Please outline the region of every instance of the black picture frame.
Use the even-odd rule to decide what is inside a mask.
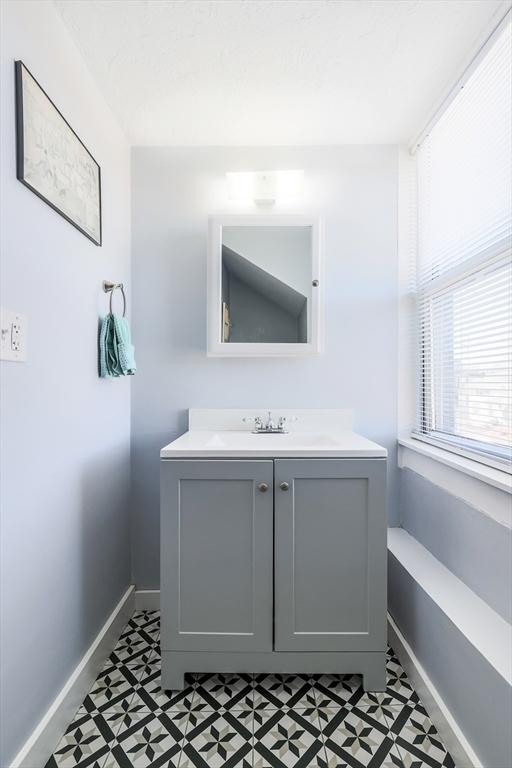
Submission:
[[[21,60],[15,60],[15,104],[16,126],[16,167],[17,179],[96,245],[102,247],[102,211],[101,188],[101,168],[93,156],[70,125],[31,72]],[[71,215],[61,208],[26,178],[25,165],[26,160],[25,151],[25,110],[23,86],[23,79],[25,74],[32,79],[51,107],[62,121],[92,162],[97,170],[97,206],[98,224],[97,233],[88,230],[81,226],[79,221],[73,219]]]

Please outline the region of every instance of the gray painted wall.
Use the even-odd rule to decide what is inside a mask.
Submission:
[[[393,556],[389,554],[389,610],[431,680],[485,768],[505,768],[512,765],[512,739],[510,725],[512,718],[512,701],[509,685],[482,656]]]
[[[512,746],[509,723],[512,718],[512,702],[509,685],[453,624],[394,557],[389,557],[389,608],[399,627],[485,768],[502,768],[512,764]],[[408,468],[399,471],[401,525],[490,606],[510,622],[512,602],[512,531],[495,521],[482,510],[476,509]],[[508,503],[509,497],[504,493],[504,503]]]
[[[97,316],[107,308],[100,282],[105,278],[130,282],[130,151],[51,2],[1,2],[1,194],[2,304],[29,316],[29,360],[24,364],[1,362],[1,645],[1,704],[2,724],[0,766],[6,766],[30,734],[98,632],[129,583],[129,533],[128,528],[130,381],[99,381],[97,374]],[[102,166],[104,245],[99,249],[16,180],[14,130],[14,58],[22,58]]]
[[[296,317],[252,288],[247,284],[232,276],[230,280],[229,295],[230,318],[232,325],[230,336],[230,342],[284,342],[293,343],[298,342],[298,322]]]
[[[309,303],[305,302],[301,311],[299,315],[298,322],[298,337],[299,341],[307,343],[308,341],[308,327],[309,323],[308,310],[308,304]]]
[[[132,149],[133,317],[138,369],[132,388],[133,578],[139,587],[159,587],[159,449],[187,429],[187,407],[310,407],[345,407],[354,409],[356,430],[386,446],[390,452],[389,509],[391,522],[396,522],[397,342],[398,273],[397,254],[397,147],[348,146],[344,147],[284,147],[136,148]],[[206,270],[207,216],[226,212],[225,171],[251,168],[303,168],[307,177],[304,204],[287,212],[317,212],[325,218],[325,255],[326,331],[325,354],[309,359],[219,359],[206,357]],[[286,212],[277,206],[275,212]]]
[[[400,509],[402,526],[507,621],[512,622],[512,530],[498,522],[409,469],[402,469],[400,473]]]

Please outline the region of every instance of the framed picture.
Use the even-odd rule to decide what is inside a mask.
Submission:
[[[97,245],[101,247],[102,235],[101,206],[101,172],[98,164],[55,105],[21,61],[15,61],[16,99],[17,178],[63,217]]]

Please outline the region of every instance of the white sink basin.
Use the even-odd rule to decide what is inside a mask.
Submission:
[[[304,433],[298,432],[292,433],[272,434],[245,432],[232,432],[226,431],[212,434],[205,442],[205,447],[215,449],[238,448],[236,449],[260,450],[296,448],[312,448],[316,450],[323,448],[334,448],[340,444],[332,437],[324,434]]]

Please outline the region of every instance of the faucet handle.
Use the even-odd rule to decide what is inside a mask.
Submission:
[[[278,422],[281,426],[282,425],[286,422],[295,422],[299,420],[299,418],[295,416],[280,416]]]
[[[247,423],[251,422],[254,423],[255,427],[258,428],[262,427],[262,418],[259,416],[248,416],[242,418],[242,422]]]

